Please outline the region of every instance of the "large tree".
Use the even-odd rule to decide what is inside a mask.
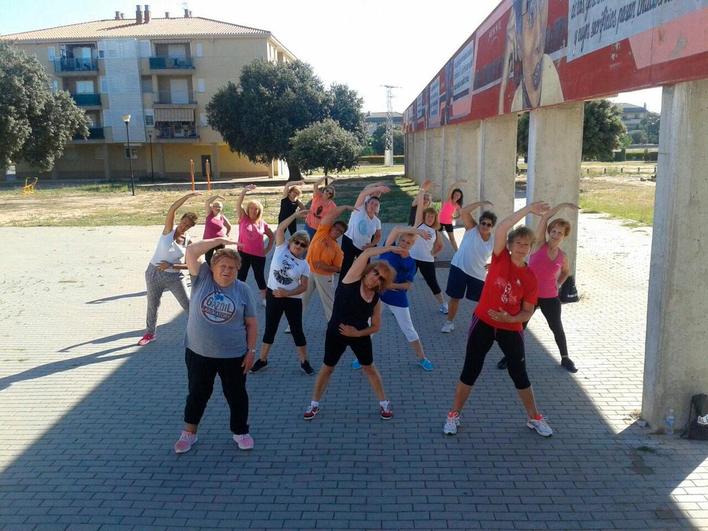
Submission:
[[[290,153],[290,160],[295,162],[302,170],[308,173],[321,168],[327,176],[331,171],[340,171],[356,166],[362,147],[355,134],[342,128],[337,121],[328,118],[319,122],[314,123],[307,127],[296,132],[292,139],[292,149]]]
[[[386,128],[385,124],[379,124],[370,137],[370,144],[375,153],[379,155],[383,155],[385,151],[385,140]],[[400,128],[394,127],[392,131],[393,143],[393,153],[401,155],[404,151],[404,134]]]
[[[287,63],[274,63],[263,60],[257,60],[243,68],[238,84],[231,82],[218,91],[207,106],[208,123],[221,134],[231,149],[244,155],[254,162],[267,163],[274,159],[282,159],[288,163],[291,180],[298,180],[301,176],[300,168],[290,156],[292,147],[291,139],[296,132],[328,117],[335,119],[342,127],[353,132],[358,138],[361,128],[361,99],[344,85],[334,85],[327,91],[308,64],[298,61]]]
[[[639,128],[646,133],[647,142],[653,144],[659,144],[660,114],[651,112],[650,112],[639,122]]]
[[[53,93],[50,89],[50,81],[44,69],[37,59],[5,43],[0,43],[0,168],[5,168],[13,161],[23,161],[38,167],[43,170],[50,170],[63,153],[64,147],[76,134],[88,136],[88,121],[84,112],[76,106],[68,92],[60,91]]]

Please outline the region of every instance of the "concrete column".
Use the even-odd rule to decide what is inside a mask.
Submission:
[[[443,155],[443,166],[442,185],[440,189],[435,191],[435,196],[445,191],[450,183],[453,182],[457,173],[457,163],[458,131],[458,126],[449,125],[444,127],[445,145]]]
[[[514,209],[516,167],[515,163],[517,155],[516,145],[517,129],[517,117],[514,113],[490,119],[482,120],[480,128],[479,153],[480,199],[490,201],[495,204],[493,210],[500,220],[512,213]]]
[[[214,180],[220,177],[220,167],[219,152],[219,148],[218,144],[211,144],[211,175]],[[272,169],[272,162],[271,167]]]
[[[421,183],[425,177],[425,131],[417,131],[414,135],[415,148],[414,153],[415,157],[414,162],[414,173],[413,175],[416,182]]]
[[[581,169],[584,108],[584,102],[574,102],[552,108],[532,110],[530,114],[528,156],[527,191],[527,202],[542,200],[553,206],[562,202],[578,203],[579,197],[579,181]],[[564,210],[559,215],[570,222],[573,228],[570,236],[564,241],[563,248],[570,261],[571,273],[575,275],[575,266],[577,246],[577,227],[578,211]],[[526,223],[535,228],[537,217],[529,216]]]
[[[708,165],[708,151],[705,143],[708,136],[708,79],[664,87],[663,92],[659,152],[649,287],[642,416],[655,429],[662,429],[669,408],[674,409],[677,430],[684,427],[691,395],[708,391],[708,362],[706,358],[705,301],[708,288],[708,183],[705,172]]]
[[[413,178],[412,173],[411,161],[413,156],[412,138],[413,134],[411,133],[406,133],[404,136],[404,175],[411,179]]]
[[[427,130],[426,161],[425,178],[431,180],[439,187],[442,182],[442,160],[443,156],[442,133],[441,128]]]
[[[443,195],[447,192],[447,188],[453,182],[457,180],[465,180],[468,182],[461,187],[465,195],[464,202],[476,201],[479,197],[480,187],[480,181],[478,169],[480,121],[462,123],[457,126],[457,132],[456,169],[455,173],[446,184],[445,189],[440,190]]]
[[[111,176],[110,164],[109,155],[110,152],[108,144],[104,143],[102,147],[103,155],[104,177],[106,180],[110,180]]]

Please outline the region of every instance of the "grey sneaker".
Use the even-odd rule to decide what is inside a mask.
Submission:
[[[458,412],[451,411],[447,414],[445,425],[444,423],[443,433],[447,435],[456,435],[460,424],[460,416]]]
[[[528,419],[527,423],[527,427],[536,431],[540,435],[544,437],[549,437],[553,435],[553,431],[549,425],[547,424],[546,420],[542,415],[540,419]]]
[[[446,321],[443,325],[441,329],[442,334],[443,333],[451,333],[455,328],[454,322],[448,321]]]

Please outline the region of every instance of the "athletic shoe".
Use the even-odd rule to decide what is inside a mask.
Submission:
[[[390,401],[386,400],[383,405],[380,406],[380,415],[381,419],[385,420],[389,420],[393,417],[393,413],[390,406]]]
[[[254,447],[254,440],[250,434],[246,433],[247,434],[238,435],[234,434],[233,439],[237,444],[240,450],[252,450]]]
[[[284,333],[289,334],[291,334],[291,330],[289,325],[284,331]]]
[[[357,370],[363,368],[357,358],[352,362],[351,367],[352,369],[356,369]]]
[[[157,339],[155,334],[146,333],[139,341],[137,344],[139,345],[137,346],[144,346],[153,341]]]
[[[318,406],[314,406],[310,405],[306,410],[303,415],[304,420],[311,420],[319,413],[320,409]]]
[[[451,411],[447,415],[443,430],[443,433],[447,435],[456,435],[460,424],[460,416],[458,412]]]
[[[301,370],[307,375],[311,375],[315,372],[313,368],[311,366],[308,360],[304,360],[300,365]]]
[[[447,315],[448,313],[448,303],[446,302],[444,303],[442,303],[439,307],[439,312],[442,314]]]
[[[268,363],[267,359],[264,361],[259,358],[260,359],[257,359],[253,365],[250,370],[251,373],[255,373],[267,367]]]
[[[424,370],[429,372],[433,370],[433,365],[431,361],[427,358],[424,358],[418,361],[418,365]]]
[[[561,366],[571,373],[577,373],[578,371],[573,361],[568,357],[562,357],[561,362]]]
[[[538,419],[528,419],[527,423],[527,427],[536,431],[540,435],[544,437],[549,437],[553,435],[553,431],[542,416]]]
[[[266,305],[266,300],[264,297],[262,300],[262,306],[265,307]]]
[[[443,333],[451,333],[455,328],[454,322],[450,321],[445,321],[441,329],[442,334]]]
[[[506,369],[507,367],[507,361],[506,357],[504,357],[500,359],[496,366],[497,366],[497,369],[502,370]]]
[[[196,433],[192,433],[187,431],[182,431],[180,437],[174,446],[174,451],[178,454],[185,453],[191,450],[192,446],[197,442],[198,438]]]

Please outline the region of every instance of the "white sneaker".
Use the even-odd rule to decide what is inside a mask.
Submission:
[[[545,418],[541,417],[540,419],[528,419],[527,423],[527,427],[536,431],[540,435],[544,437],[549,437],[553,435],[553,431],[547,423]]]
[[[451,412],[447,414],[445,425],[444,423],[443,433],[447,435],[456,435],[460,424],[460,417],[459,413],[455,412]]]
[[[455,328],[454,322],[450,321],[445,321],[441,329],[442,334],[443,333],[451,333]]]
[[[262,300],[262,306],[265,307],[266,305],[266,300],[264,297]]]
[[[284,331],[284,333],[289,334],[291,334],[291,330],[289,325]]]
[[[448,303],[446,302],[444,303],[442,303],[439,307],[439,312],[442,314],[447,315],[448,313]]]

